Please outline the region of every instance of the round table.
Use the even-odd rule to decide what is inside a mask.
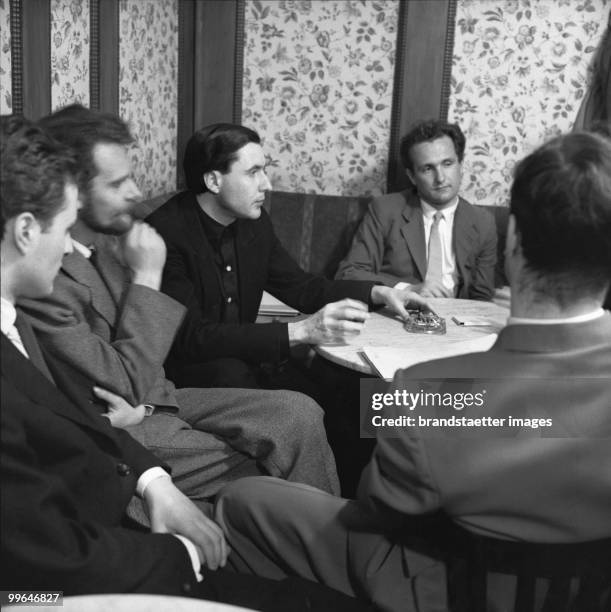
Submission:
[[[361,333],[339,344],[318,345],[315,349],[319,355],[337,364],[365,374],[376,374],[386,378],[392,378],[389,368],[397,369],[441,357],[480,350],[487,350],[494,340],[492,334],[496,334],[504,326],[509,315],[509,308],[491,302],[447,298],[432,298],[426,300],[437,315],[446,319],[446,335],[409,333],[403,327],[403,322],[387,309],[370,313],[370,317]],[[467,322],[482,323],[476,326],[457,325],[451,317]],[[376,368],[372,368],[372,363],[377,364]]]

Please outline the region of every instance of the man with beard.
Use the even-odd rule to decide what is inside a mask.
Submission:
[[[80,206],[72,156],[38,128],[18,117],[2,117],[0,135],[1,287],[1,465],[2,493],[1,508],[0,588],[6,591],[60,591],[66,596],[108,593],[141,593],[188,596],[232,603],[270,612],[288,610],[363,610],[361,603],[304,581],[276,582],[223,572],[228,551],[221,529],[197,509],[173,484],[164,464],[122,430],[111,427],[90,404],[74,404],[56,386],[30,326],[15,307],[18,299],[42,297],[51,293],[64,253],[72,253],[73,245],[69,232]],[[138,494],[152,517],[150,533],[126,517],[127,503]]]
[[[246,475],[269,474],[314,485],[335,494],[339,489],[333,456],[326,439],[320,408],[308,397],[291,392],[188,388],[177,390],[165,377],[162,365],[184,313],[184,307],[158,290],[165,258],[165,243],[150,226],[133,220],[132,212],[141,195],[131,176],[127,146],[133,141],[126,124],[118,118],[73,105],[46,117],[40,122],[52,135],[72,149],[79,160],[81,173],[79,184],[84,204],[72,232],[75,251],[65,257],[52,295],[42,300],[23,301],[23,308],[30,317],[59,387],[76,401],[93,400],[91,390],[96,385],[117,394],[133,405],[146,404],[148,417],[129,429],[130,434],[171,465],[176,485],[191,498],[200,502],[214,496],[224,483]]]

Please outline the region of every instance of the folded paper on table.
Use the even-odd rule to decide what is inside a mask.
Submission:
[[[452,320],[456,325],[468,327],[477,326],[483,326],[485,327],[490,326],[494,323],[489,320],[489,318],[485,317],[471,317],[468,319],[459,319],[453,316]]]
[[[299,314],[299,311],[285,304],[270,294],[264,291],[259,308],[258,314],[266,316],[295,316]]]
[[[422,362],[422,355],[420,351],[412,351],[402,348],[380,347],[363,347],[363,355],[375,372],[382,378],[389,380],[393,378],[396,371]],[[431,359],[436,359],[469,353],[486,351],[491,348],[497,338],[497,334],[489,334],[479,338],[439,345],[431,355]]]

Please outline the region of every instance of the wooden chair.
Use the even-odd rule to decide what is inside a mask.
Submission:
[[[450,612],[489,612],[498,610],[520,612],[611,612],[611,538],[583,543],[561,544],[548,544],[507,541],[477,535],[453,525],[444,536],[451,544],[446,562],[448,570],[448,596]],[[494,582],[494,576],[505,579],[504,584],[514,587],[496,592],[490,587]],[[508,604],[507,590],[511,591]]]

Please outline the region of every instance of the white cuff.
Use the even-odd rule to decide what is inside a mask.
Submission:
[[[171,478],[169,474],[162,468],[158,466],[151,468],[142,473],[137,482],[136,491],[137,495],[142,498],[147,487],[152,481],[158,478],[163,477]]]
[[[203,582],[203,577],[200,572],[201,564],[197,550],[195,544],[185,537],[181,535],[176,534],[172,534],[177,538],[184,544],[187,549],[192,565],[194,573],[196,577],[197,582]]]
[[[412,286],[411,285],[410,283],[403,282],[399,282],[392,288],[400,290],[408,289]]]

